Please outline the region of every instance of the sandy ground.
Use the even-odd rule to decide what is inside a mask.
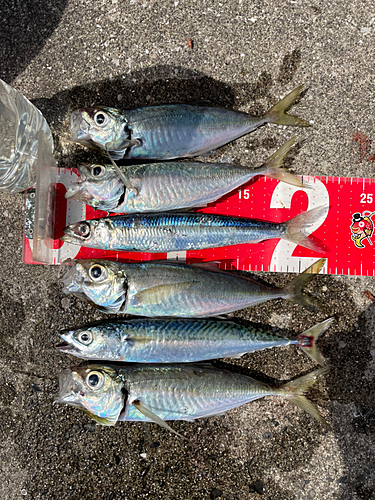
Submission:
[[[299,499],[375,499],[374,446],[375,419],[374,404],[375,305],[363,293],[374,288],[374,279],[321,276],[314,279],[309,290],[320,298],[336,321],[319,343],[333,370],[309,395],[333,426],[327,431],[300,410],[276,398],[261,400],[229,412],[226,416],[189,423],[176,422],[172,426],[186,437],[184,441],[152,424],[153,448],[139,424],[125,423],[109,429],[97,426],[77,410],[53,404],[60,370],[78,362],[55,351],[58,330],[103,317],[84,302],[62,295],[56,268],[21,265],[24,196],[0,194],[1,301],[0,356],[0,464],[1,470],[0,499],[62,499],[66,500],[203,499],[240,500],[262,498],[273,500]],[[374,163],[359,160],[358,150],[353,146],[352,134],[359,130],[373,139],[375,9],[372,2],[273,1],[225,1],[73,0],[6,2],[2,6],[2,34],[0,42],[0,77],[26,95],[43,111],[53,130],[59,164],[66,167],[85,157],[82,148],[73,147],[69,140],[68,117],[72,108],[95,103],[126,108],[158,103],[204,100],[248,112],[260,113],[302,82],[308,90],[293,111],[313,122],[313,127],[298,134],[305,142],[293,159],[293,171],[305,174],[373,177]],[[286,380],[313,369],[314,363],[293,347],[244,356],[241,360],[225,360],[231,369],[256,376],[265,381]],[[285,302],[276,301],[237,313],[237,318],[272,326],[275,332],[296,334],[328,316],[324,313],[314,314]],[[232,162],[262,161],[290,136],[290,130],[268,125],[220,150],[212,160],[229,157]],[[285,275],[262,275],[264,280],[281,286],[291,279]]]

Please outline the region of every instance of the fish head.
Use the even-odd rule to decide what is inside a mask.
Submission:
[[[107,150],[112,154],[113,158],[118,159],[123,157],[128,146],[129,140],[129,131],[125,116],[121,114],[118,109],[106,107],[95,107],[91,108],[84,108],[78,109],[72,112],[70,120],[70,124],[72,141],[79,143],[92,149],[96,149]]]
[[[60,374],[59,379],[59,394],[55,401],[60,403],[64,403],[80,409],[85,412],[88,416],[102,425],[114,425],[117,421],[124,408],[126,392],[115,368],[98,365],[87,365],[63,370]]]
[[[118,313],[125,303],[127,295],[127,281],[126,276],[122,270],[120,264],[115,262],[100,260],[78,260],[66,262],[70,265],[62,280],[63,282],[63,291],[68,294],[72,294],[79,297],[84,298],[99,307],[110,313]]]
[[[79,175],[78,181],[68,188],[64,198],[83,202],[97,209],[108,211],[114,210],[119,204],[121,198],[124,198],[126,188],[112,165],[83,164],[78,167]]]
[[[73,330],[62,330],[59,334],[63,342],[55,347],[60,351],[83,359],[100,360],[105,360],[122,361],[121,357],[122,349],[120,336],[116,329],[115,325],[107,324],[89,326]]]
[[[112,220],[105,218],[95,219],[77,222],[69,225],[64,228],[64,235],[60,238],[65,242],[71,243],[73,244],[91,248],[110,249],[111,237],[111,233],[115,230],[111,221]]]

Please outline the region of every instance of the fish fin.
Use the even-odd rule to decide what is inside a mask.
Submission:
[[[320,206],[305,212],[304,212],[283,224],[286,230],[282,237],[282,238],[319,253],[326,253],[330,251],[325,243],[316,238],[309,238],[306,230],[312,225],[316,223],[327,211],[328,207],[324,206]]]
[[[316,419],[322,424],[328,427],[329,425],[320,413],[313,403],[312,403],[303,395],[317,380],[328,372],[330,368],[326,366],[285,384],[281,387],[285,392],[284,397],[296,405],[304,410]]]
[[[217,413],[215,413],[208,415],[211,417],[218,417],[225,416],[227,412],[227,410],[222,411]]]
[[[274,123],[281,125],[295,126],[302,127],[310,127],[310,124],[306,121],[296,116],[287,114],[286,112],[295,102],[299,97],[302,91],[304,85],[300,85],[300,86],[296,88],[290,93],[276,104],[268,110],[264,117],[267,122]]]
[[[325,311],[319,300],[306,293],[303,293],[303,290],[314,277],[314,276],[320,272],[327,260],[323,258],[318,260],[304,271],[293,279],[283,290],[285,294],[284,298],[292,302],[303,306],[315,311]]]
[[[148,418],[162,427],[166,429],[180,437],[184,439],[184,437],[180,434],[175,431],[163,420],[153,412],[145,405],[140,401],[136,400],[132,402],[133,406],[141,413]]]
[[[109,151],[107,150],[106,149],[107,154],[116,173],[119,178],[126,188],[126,189],[134,191],[135,195],[138,195],[138,190],[130,183],[129,179],[126,178],[124,174],[118,166],[114,161]]]
[[[260,168],[266,169],[264,173],[267,176],[292,185],[299,187],[304,187],[302,181],[297,177],[281,167],[282,163],[286,156],[297,141],[297,137],[293,135],[293,137],[280,147]]]
[[[311,358],[320,365],[324,365],[325,361],[323,356],[316,345],[317,339],[330,327],[334,320],[334,318],[330,318],[316,325],[297,336],[298,346]]]
[[[103,418],[96,415],[85,409],[81,410],[91,419],[97,422],[98,425],[113,426],[116,424],[117,420],[117,418],[115,419]]]
[[[172,284],[158,285],[138,292],[133,296],[136,298],[144,305],[149,305],[157,303],[166,300],[170,297],[180,292],[185,291],[191,287],[196,282],[184,282]]]

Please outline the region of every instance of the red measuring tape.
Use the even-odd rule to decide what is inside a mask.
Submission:
[[[330,251],[325,254],[319,254],[285,240],[269,240],[262,243],[166,254],[133,253],[96,250],[61,242],[59,238],[65,225],[84,219],[103,217],[106,213],[64,198],[65,191],[77,178],[75,170],[65,169],[56,169],[56,175],[51,187],[53,194],[49,203],[52,207],[51,238],[38,244],[48,246],[47,257],[43,258],[44,263],[59,264],[67,258],[83,259],[92,258],[102,258],[114,260],[129,260],[133,261],[159,259],[179,259],[189,263],[196,262],[218,261],[219,267],[223,269],[236,269],[248,271],[301,272],[319,257],[327,257],[327,262],[322,273],[333,274],[375,276],[373,260],[375,245],[374,225],[375,221],[375,179],[331,177],[301,177],[306,188],[299,188],[265,177],[255,178],[239,190],[231,193],[200,211],[200,212],[221,214],[282,222],[290,219],[302,212],[320,206],[327,207],[324,216],[309,228],[309,233],[323,241]],[[39,263],[32,254],[33,238],[24,236],[24,244],[23,261],[28,264]],[[44,219],[51,220],[51,213]]]

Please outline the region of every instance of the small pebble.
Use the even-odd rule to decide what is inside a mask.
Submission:
[[[267,432],[263,433],[262,437],[264,438],[262,439],[269,439],[273,436],[272,435],[270,431],[265,431]]]
[[[113,500],[114,496],[113,492],[110,491],[107,496],[107,499],[105,500]]]
[[[32,382],[30,384],[31,388],[33,391],[34,392],[41,392],[41,391],[40,387],[36,384]]]
[[[140,456],[141,458],[146,459],[147,458],[147,454],[145,453],[141,453]]]
[[[256,492],[260,494],[263,494],[265,491],[265,487],[262,481],[258,480],[253,484],[249,486],[249,491],[252,492]]]
[[[21,495],[26,496],[27,494],[27,493],[26,489],[22,489],[21,491]]]
[[[96,426],[94,425],[86,424],[83,426],[86,431],[91,432],[95,432],[95,428]]]
[[[66,310],[70,308],[70,302],[69,298],[66,297],[61,300],[61,302],[62,308]]]
[[[222,491],[215,488],[214,487],[211,491],[210,496],[211,499],[214,500],[222,495],[223,493]]]

